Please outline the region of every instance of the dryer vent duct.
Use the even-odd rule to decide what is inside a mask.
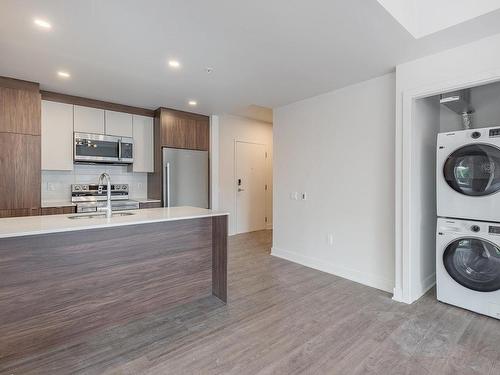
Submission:
[[[458,91],[444,94],[440,95],[440,103],[461,116],[464,129],[468,129],[472,128],[472,114],[474,113],[474,109],[471,104],[470,97],[470,89],[467,89]]]

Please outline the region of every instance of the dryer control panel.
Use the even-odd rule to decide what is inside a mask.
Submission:
[[[500,128],[496,128],[494,129],[490,129],[489,132],[489,136],[492,137],[500,137]]]

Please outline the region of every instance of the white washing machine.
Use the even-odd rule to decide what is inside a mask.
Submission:
[[[496,318],[500,320],[500,223],[495,223],[443,218],[439,218],[437,225],[437,259],[436,266],[437,288],[437,300]]]
[[[500,222],[500,127],[491,128],[473,129],[439,134],[437,142],[437,216],[442,217],[471,219]]]

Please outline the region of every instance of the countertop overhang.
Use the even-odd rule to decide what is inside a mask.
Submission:
[[[123,226],[161,222],[202,218],[228,215],[228,213],[214,210],[186,206],[180,207],[143,209],[127,211],[135,214],[127,216],[118,216],[110,218],[101,217],[97,218],[73,219],[67,217],[78,215],[88,216],[89,213],[40,216],[20,217],[8,218],[0,219],[0,238],[7,238],[54,233]]]

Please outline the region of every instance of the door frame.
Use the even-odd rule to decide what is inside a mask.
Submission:
[[[415,125],[415,104],[416,100],[440,94],[449,91],[454,91],[493,83],[500,82],[500,68],[472,74],[465,77],[460,77],[444,82],[439,82],[423,87],[397,92],[396,130],[395,175],[395,255],[395,284],[393,300],[410,304],[417,300],[435,285],[435,275],[428,275],[425,280],[419,280],[421,287],[417,285],[416,279],[420,278],[412,264],[412,260],[420,251],[413,242],[413,237],[416,237],[416,233],[412,233],[412,224],[418,214],[411,204],[414,192],[418,184],[414,184],[412,176],[413,172],[412,163],[413,141],[411,136],[412,130]]]
[[[264,146],[264,150],[267,156],[268,152],[268,147],[266,144],[257,142],[245,141],[237,139],[234,139],[233,151],[234,157],[233,186],[233,190],[235,214],[235,230],[236,234],[241,234],[238,231],[238,203],[237,199],[238,195],[237,188],[238,190],[237,179],[237,172],[238,168],[237,161],[237,143],[242,143],[258,145]],[[265,157],[265,168],[266,166],[265,181],[268,187],[269,185],[267,173],[267,157]],[[267,211],[268,207],[267,198],[267,194],[266,192],[264,202],[264,208],[267,218]],[[266,224],[264,229],[268,229],[267,222]]]

